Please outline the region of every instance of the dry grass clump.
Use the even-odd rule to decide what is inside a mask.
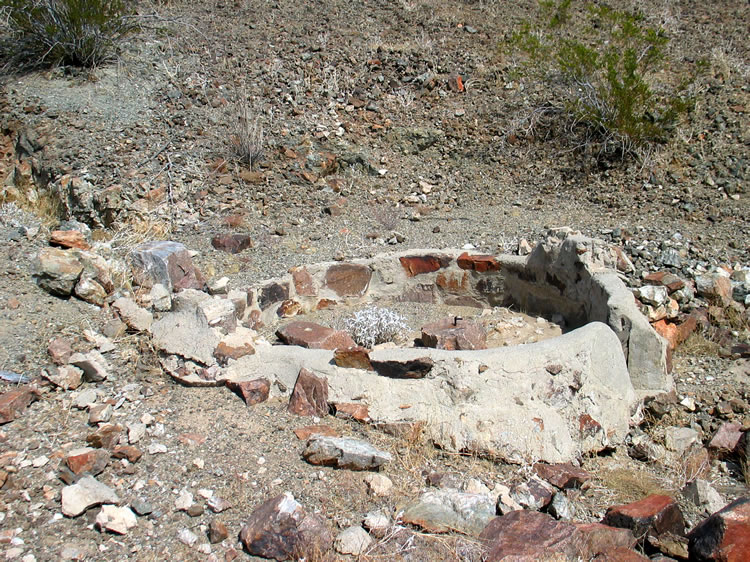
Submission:
[[[256,164],[262,160],[265,152],[265,146],[264,130],[260,120],[259,116],[254,115],[245,103],[238,103],[234,118],[235,118],[233,130],[230,136],[230,144],[232,156],[240,163],[247,166],[252,170]]]

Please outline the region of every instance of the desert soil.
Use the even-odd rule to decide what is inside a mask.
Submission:
[[[38,175],[54,181],[67,174],[86,179],[98,191],[120,186],[115,217],[88,217],[101,255],[123,258],[140,240],[173,239],[198,252],[194,260],[207,277],[229,276],[231,286],[241,288],[280,275],[299,264],[367,257],[390,249],[474,247],[477,252],[515,251],[520,238],[538,243],[549,228],[565,226],[635,248],[667,247],[677,239],[691,244],[690,260],[707,265],[750,266],[749,144],[750,64],[747,39],[748,2],[615,2],[619,6],[639,5],[650,23],[663,25],[669,38],[670,74],[654,79],[667,81],[688,73],[699,58],[710,64],[694,85],[696,108],[677,128],[671,141],[640,161],[606,161],[585,150],[574,150],[564,132],[526,130],[526,118],[551,95],[544,83],[516,78],[514,58],[502,54],[498,44],[536,10],[534,1],[248,1],[174,2],[137,4],[143,27],[122,43],[116,64],[85,71],[60,68],[7,76],[0,91],[0,179],[9,181],[17,140],[27,139]],[[369,496],[361,473],[310,466],[297,455],[303,445],[291,431],[309,422],[287,412],[277,399],[249,408],[228,390],[184,388],[162,373],[152,349],[140,338],[129,334],[110,355],[113,377],[96,388],[118,405],[113,420],[125,424],[150,413],[155,419],[138,447],[164,443],[167,453],[147,454],[135,464],[113,460],[99,479],[116,488],[124,503],[140,497],[155,509],[124,537],[103,533],[94,527],[95,509],[76,519],[60,515],[60,452],[86,444],[88,414],[73,407],[72,393],[49,389],[17,420],[0,428],[0,455],[11,475],[0,496],[0,527],[17,530],[22,554],[53,561],[64,555],[81,560],[187,560],[207,558],[178,539],[180,530],[191,529],[203,544],[208,523],[217,518],[229,527],[229,539],[211,548],[219,560],[232,553],[248,560],[235,537],[250,513],[265,499],[288,490],[335,531],[360,522],[367,512],[381,508],[391,515],[425,488],[424,474],[437,471],[509,486],[529,475],[529,468],[441,452],[418,439],[408,442],[352,421],[326,418],[340,434],[362,437],[395,455],[384,471],[395,483],[388,497]],[[44,292],[32,281],[32,260],[56,224],[54,209],[40,200],[20,212],[5,206],[0,223],[0,369],[35,377],[48,361],[47,342],[62,334],[81,350],[92,348],[82,331],[100,328],[113,313],[73,299],[63,301]],[[598,521],[609,505],[635,500],[659,490],[678,496],[685,477],[662,465],[632,460],[623,448],[607,456],[580,459],[595,481],[576,498],[577,520]],[[696,412],[675,408],[670,424],[700,427],[716,401],[738,398],[750,413],[748,372],[741,360],[720,356],[710,344],[677,351],[674,370],[678,397],[692,396],[702,405]],[[482,551],[473,539],[456,534],[436,535],[399,527],[361,559],[480,560]],[[237,162],[232,147],[243,105],[263,132],[264,158],[251,169]],[[207,509],[193,517],[173,509],[180,491],[206,489],[233,502],[232,509],[216,516]],[[738,467],[716,461],[709,477],[727,501],[748,492]],[[213,249],[210,238],[224,232],[249,233],[255,246],[235,256]],[[642,273],[660,268],[647,256],[630,251],[637,268],[627,282],[638,286]],[[463,77],[463,93],[447,86],[454,73]],[[689,525],[700,517],[683,501]]]

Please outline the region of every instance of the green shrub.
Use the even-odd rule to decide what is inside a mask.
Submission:
[[[3,42],[3,51],[13,66],[30,67],[65,65],[92,67],[110,60],[114,57],[116,43],[136,27],[125,2],[120,0],[0,0],[0,12],[7,27],[8,35]]]
[[[561,97],[551,101],[548,110],[562,116],[570,129],[584,130],[584,146],[597,143],[604,154],[639,155],[656,143],[666,142],[679,119],[690,110],[691,102],[685,95],[689,80],[669,90],[652,88],[651,81],[654,74],[666,67],[665,48],[669,40],[663,29],[649,26],[641,14],[615,10],[605,5],[586,3],[576,13],[571,14],[571,0],[563,0],[557,4],[553,1],[540,2],[541,10],[540,20],[535,24],[526,21],[507,43],[511,53],[525,55],[526,61],[520,66],[522,75],[539,75],[552,86],[551,90]]]

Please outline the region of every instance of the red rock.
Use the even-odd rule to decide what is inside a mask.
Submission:
[[[104,424],[97,430],[87,436],[86,440],[91,446],[96,448],[113,449],[119,442],[120,436],[123,430],[122,426],[118,424]]]
[[[237,382],[231,381],[226,381],[226,386],[233,392],[240,396],[248,406],[257,404],[267,400],[270,392],[270,383],[268,379],[264,378],[259,378],[249,381],[241,381]]]
[[[298,301],[291,299],[283,300],[277,311],[277,315],[281,318],[289,318],[297,315],[302,312],[302,305]]]
[[[229,359],[237,360],[245,356],[255,354],[255,349],[251,343],[247,342],[239,346],[234,346],[221,341],[214,351],[214,357],[222,364],[226,364]]]
[[[21,386],[0,395],[0,424],[8,423],[19,417],[24,410],[37,398],[39,394],[37,390],[30,386]]]
[[[320,299],[316,305],[315,310],[321,310],[329,308],[336,305],[337,301],[330,299]]]
[[[298,296],[317,296],[317,291],[313,279],[305,267],[292,268],[292,279],[295,287],[295,291]]]
[[[323,417],[328,414],[328,384],[327,379],[315,376],[312,372],[302,367],[299,373],[290,400],[287,410],[298,415]]]
[[[362,265],[346,263],[334,265],[328,268],[325,277],[325,286],[336,293],[340,297],[352,296],[359,297],[364,295],[368,289],[372,273],[369,267]]]
[[[312,435],[320,435],[332,437],[338,437],[339,435],[337,431],[328,425],[311,425],[295,429],[294,432],[298,439],[307,441]]]
[[[18,299],[14,297],[10,297],[7,301],[7,307],[12,310],[16,310],[20,307],[21,303]]]
[[[727,304],[732,302],[732,287],[730,278],[719,273],[710,273],[708,274],[700,275],[696,277],[696,290],[699,295],[713,301],[717,301],[723,304]]]
[[[747,562],[750,558],[750,497],[745,496],[739,498],[701,522],[688,535],[689,540],[688,547],[690,560],[711,560],[723,562]]]
[[[65,463],[72,472],[77,475],[87,472],[94,476],[102,472],[106,467],[109,462],[110,455],[109,452],[103,449],[95,449],[88,447],[71,451],[65,459]]]
[[[142,451],[135,447],[130,445],[119,445],[113,448],[112,457],[119,459],[126,458],[129,462],[134,463],[138,461],[142,457],[143,453]]]
[[[648,284],[660,286],[665,286],[670,294],[685,287],[685,282],[677,276],[668,272],[656,272],[647,274],[644,278],[644,281]]]
[[[738,446],[742,437],[742,424],[738,422],[725,422],[719,428],[709,443],[708,446],[709,451],[719,456],[727,456],[733,454],[738,450]]]
[[[485,332],[479,325],[473,322],[461,319],[455,318],[444,318],[436,322],[421,327],[421,336],[422,342],[425,347],[448,350],[478,350],[487,348]]]
[[[214,236],[211,241],[213,247],[218,250],[233,254],[236,254],[254,246],[250,236],[245,234],[223,234]]]
[[[465,91],[465,89],[461,75],[455,73],[450,75],[447,81],[448,86],[452,91],[460,93]]]
[[[587,472],[569,463],[551,464],[536,463],[533,467],[536,473],[542,478],[551,484],[561,489],[578,488],[584,483],[591,479],[591,475]]]
[[[535,562],[539,560],[589,560],[600,553],[620,547],[628,548],[636,542],[629,531],[609,530],[606,526],[594,524],[595,526],[556,521],[548,515],[536,511],[518,510],[494,519],[488,524],[479,537],[488,546],[487,562],[506,560],[516,562]]]
[[[432,255],[425,255],[423,256],[401,256],[399,260],[408,277],[412,277],[423,274],[434,272],[449,265],[451,260],[448,256]]]
[[[289,299],[289,287],[288,283],[270,283],[263,287],[262,287],[258,296],[258,306],[263,310],[267,309],[273,304],[277,302],[281,302]]]
[[[484,255],[469,255],[466,251],[457,258],[457,263],[460,268],[466,270],[473,270],[481,273],[488,272],[499,271],[500,265],[494,256]]]
[[[338,367],[347,368],[354,368],[366,370],[372,370],[372,366],[370,362],[368,350],[366,348],[359,346],[355,346],[353,347],[336,349],[333,357],[334,362]]]
[[[219,543],[228,538],[228,531],[226,527],[223,523],[219,521],[214,519],[209,524],[208,532],[209,540],[211,544],[215,544]]]
[[[60,230],[51,231],[49,243],[53,246],[60,246],[66,248],[76,248],[84,250],[88,250],[90,248],[90,244],[86,240],[82,232],[75,230],[62,231]]]
[[[176,291],[189,288],[201,290],[205,282],[201,273],[193,264],[190,253],[184,245],[170,241],[156,241],[146,243],[139,246],[131,253],[134,280],[139,285],[150,288],[154,284],[159,283]]]
[[[243,526],[239,537],[248,553],[254,556],[282,560],[304,558],[327,551],[332,543],[331,536],[322,520],[316,515],[307,513],[291,494],[287,492],[265,502],[252,513],[247,523]]]
[[[431,370],[435,363],[428,357],[423,357],[409,360],[371,360],[372,367],[379,375],[391,378],[404,379],[417,379],[424,378]]]
[[[582,438],[594,436],[603,431],[601,425],[594,419],[590,415],[586,414],[582,414],[579,418],[579,428],[580,434]]]
[[[370,421],[368,408],[365,404],[349,403],[336,403],[333,405],[336,418],[349,419],[353,419],[359,422],[366,423]]]
[[[467,291],[469,287],[468,281],[470,277],[466,271],[458,272],[446,271],[448,272],[440,272],[436,277],[435,283],[439,287],[449,293],[462,293]]]
[[[298,345],[305,348],[314,349],[324,349],[333,350],[341,348],[357,347],[354,341],[345,331],[337,331],[325,326],[310,322],[302,321],[292,322],[280,328],[276,333],[277,337],[287,345]]]
[[[677,535],[685,535],[685,522],[678,505],[673,498],[663,495],[651,495],[641,500],[625,505],[613,506],[608,509],[604,518],[603,523],[610,526],[630,529],[636,537],[643,537],[647,534],[660,535],[664,533],[671,533]]]

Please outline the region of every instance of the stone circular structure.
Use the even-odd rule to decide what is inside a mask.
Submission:
[[[328,379],[330,402],[365,406],[371,422],[390,432],[421,431],[439,447],[456,451],[469,451],[514,462],[536,461],[561,462],[617,444],[625,435],[640,397],[669,390],[673,384],[666,367],[666,342],[653,329],[637,307],[632,294],[618,277],[617,266],[628,262],[616,247],[577,234],[539,244],[529,256],[481,255],[455,250],[414,250],[344,263],[322,263],[293,268],[288,274],[247,288],[247,302],[239,320],[275,326],[282,317],[295,316],[330,306],[359,306],[381,301],[429,303],[477,307],[512,306],[542,316],[562,315],[570,332],[558,337],[533,344],[483,350],[454,351],[420,348],[382,349],[369,353],[374,369],[338,367],[331,351],[254,342],[255,353],[228,361],[224,366],[210,365],[204,354],[203,364],[213,371],[211,383],[235,382],[263,377],[271,382],[271,394],[289,394],[302,367]],[[417,362],[430,366],[416,376],[402,378],[392,369],[379,369],[376,365]],[[184,309],[169,314],[186,314]]]

